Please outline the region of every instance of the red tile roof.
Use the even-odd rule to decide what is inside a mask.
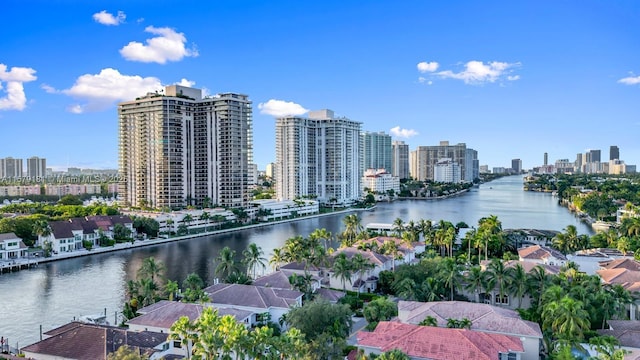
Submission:
[[[522,320],[516,311],[486,304],[455,301],[427,302],[400,301],[398,302],[399,319],[405,323],[414,324],[418,324],[428,316],[434,317],[438,322],[439,326],[446,326],[447,319],[459,319],[468,318],[472,323],[471,330],[494,332],[511,335],[542,338],[542,333],[538,324],[530,321]]]
[[[633,259],[627,258],[621,258],[614,260],[600,261],[599,264],[603,269],[615,269],[622,268],[634,271],[640,271],[640,262]]]
[[[522,341],[517,337],[498,334],[480,332],[471,330],[434,327],[405,324],[397,322],[380,322],[373,333],[361,331],[357,333],[357,346],[374,348],[381,352],[386,352],[394,349],[398,349],[411,357],[439,360],[460,359],[491,360],[498,360],[501,353],[507,353],[511,352],[520,353],[524,352]]]

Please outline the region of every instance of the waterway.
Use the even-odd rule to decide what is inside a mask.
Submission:
[[[42,264],[36,268],[0,275],[0,335],[9,339],[11,346],[24,346],[39,340],[40,325],[46,331],[84,315],[94,314],[106,311],[111,324],[120,310],[125,298],[125,282],[134,278],[143,259],[152,256],[165,264],[167,278],[180,281],[193,272],[199,274],[208,284],[213,282],[215,265],[213,261],[222,247],[228,246],[235,250],[238,258],[249,243],[256,243],[264,250],[266,259],[270,257],[274,248],[279,247],[289,238],[298,235],[306,236],[317,228],[325,228],[335,235],[344,229],[342,222],[345,214],[337,214],[224,234],[214,235],[152,246]],[[591,228],[581,222],[565,208],[558,205],[557,200],[551,194],[522,191],[522,176],[510,176],[484,184],[462,195],[442,200],[411,200],[379,203],[374,211],[358,212],[364,226],[369,223],[390,223],[398,217],[405,221],[425,219],[436,221],[443,219],[456,223],[462,221],[475,226],[480,218],[491,215],[497,215],[504,228],[536,228],[562,231],[567,225],[575,225],[579,233],[592,234]]]

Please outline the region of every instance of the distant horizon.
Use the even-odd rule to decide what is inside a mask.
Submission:
[[[640,145],[636,139],[640,129],[640,48],[636,45],[640,34],[640,2],[625,0],[609,3],[593,0],[523,2],[427,2],[411,0],[402,3],[338,1],[302,2],[280,0],[267,3],[200,3],[196,6],[150,6],[146,1],[38,2],[37,7],[22,1],[10,0],[4,9],[5,26],[13,32],[0,40],[4,52],[0,62],[0,126],[3,136],[0,157],[28,158],[38,153],[56,168],[73,167],[103,169],[118,169],[118,125],[117,104],[176,84],[203,89],[205,94],[232,92],[247,94],[253,102],[254,161],[261,170],[275,160],[275,116],[308,114],[309,109],[331,109],[338,115],[363,123],[362,131],[384,132],[414,148],[448,140],[451,144],[462,143],[478,151],[480,165],[509,168],[512,159],[520,158],[526,170],[543,164],[543,153],[549,153],[549,165],[560,159],[575,160],[577,153],[599,148],[607,160],[609,145],[619,146],[621,160],[630,165],[640,164]]]

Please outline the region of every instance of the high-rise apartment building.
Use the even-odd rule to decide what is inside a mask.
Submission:
[[[514,173],[519,174],[522,172],[522,160],[520,159],[512,159],[511,163],[511,169],[512,169]],[[546,156],[546,153],[545,154]],[[546,166],[546,163],[545,164]]]
[[[428,180],[434,180],[434,169],[436,164],[442,159],[448,159],[459,164],[464,181],[473,181],[479,174],[479,162],[477,156],[477,151],[470,149],[471,151],[467,152],[466,144],[462,143],[450,146],[448,141],[441,141],[439,146],[419,146],[416,150],[412,151],[412,171],[416,171],[411,176],[421,181]]]
[[[277,199],[293,199],[297,197],[313,196],[323,203],[346,204],[356,200],[360,197],[361,168],[360,164],[361,156],[360,137],[361,123],[344,118],[336,118],[332,110],[309,111],[309,118],[295,117],[285,117],[276,119],[276,162],[275,166],[276,192]]]
[[[449,159],[440,159],[436,164],[434,168],[434,182],[453,183],[458,183],[462,181],[462,176],[461,169],[458,163]]]
[[[548,154],[546,151],[544,154],[543,165],[546,166],[548,165]]]
[[[407,179],[410,177],[409,166],[409,146],[402,141],[393,141],[392,144],[392,175],[401,179]]]
[[[232,93],[225,93],[203,98],[201,90],[177,85],[166,86],[165,94],[150,93],[133,101],[120,103],[118,108],[119,120],[119,171],[121,179],[119,186],[119,198],[124,205],[160,208],[179,208],[189,205],[209,205],[218,204],[225,207],[236,208],[247,206],[249,199],[248,179],[249,165],[252,161],[252,107],[247,95]]]
[[[46,158],[40,158],[35,156],[27,159],[27,176],[33,179],[46,177]]]
[[[619,160],[620,158],[619,150],[618,146],[612,145],[614,146],[610,146],[609,158],[610,162],[612,160]]]
[[[0,159],[0,178],[19,178],[23,177],[23,159],[20,159],[9,157]]]
[[[363,175],[366,169],[384,169],[388,172],[391,172],[392,168],[392,140],[391,136],[382,132],[361,132],[361,143],[363,147],[362,153],[363,155],[361,165],[361,172]]]
[[[601,162],[601,150],[590,150],[589,152],[590,156],[590,160],[588,162],[596,163],[597,162]]]

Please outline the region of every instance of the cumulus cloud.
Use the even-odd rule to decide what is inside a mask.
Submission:
[[[154,62],[164,64],[168,61],[179,61],[186,57],[197,57],[199,54],[195,47],[189,49],[185,47],[186,39],[183,33],[178,33],[174,30],[168,27],[158,28],[151,26],[147,26],[144,31],[158,36],[145,40],[146,44],[134,41],[120,49],[120,54],[127,60],[148,63]]]
[[[418,132],[412,129],[403,129],[399,127],[401,126],[397,126],[395,127],[390,129],[390,133],[394,136],[400,138],[409,138],[418,135]]]
[[[494,61],[486,64],[481,61],[469,61],[464,66],[464,70],[457,72],[450,70],[441,71],[436,73],[435,74],[443,78],[449,78],[461,80],[468,84],[473,84],[477,85],[487,83],[492,83],[505,78],[511,81],[518,80],[520,76],[511,74],[514,68],[520,66],[520,63],[510,63]]]
[[[191,81],[185,78],[182,78],[180,82],[176,82],[175,85],[178,85],[188,87],[193,87],[196,83],[195,81]]]
[[[33,81],[37,79],[35,75],[35,70],[31,68],[21,67],[12,67],[10,71],[7,71],[7,66],[0,63],[0,94],[6,93],[6,96],[0,97],[0,110],[23,110],[26,106],[27,101],[23,83]]]
[[[437,70],[439,66],[440,65],[436,62],[421,62],[417,64],[417,68],[419,72],[424,73],[429,72],[433,72]]]
[[[104,10],[97,13],[93,14],[93,20],[101,24],[109,26],[111,25],[116,26],[124,22],[126,18],[125,12],[118,11],[116,15],[109,13],[105,10]]]
[[[627,85],[633,85],[640,84],[640,76],[632,76],[624,78],[618,80],[618,84],[619,83]]]
[[[260,113],[270,115],[275,117],[292,116],[301,115],[309,111],[297,103],[284,101],[282,100],[270,99],[265,103],[261,103],[257,106],[260,110]]]
[[[83,101],[83,104],[75,104],[67,109],[69,111],[73,113],[81,113],[89,111],[98,111],[103,110],[111,106],[118,101],[126,101],[134,99],[149,92],[154,92],[163,88],[160,80],[154,77],[143,77],[135,75],[122,75],[118,70],[110,68],[106,68],[101,70],[99,74],[86,74],[77,78],[74,85],[70,89],[61,90],[64,94]]]

